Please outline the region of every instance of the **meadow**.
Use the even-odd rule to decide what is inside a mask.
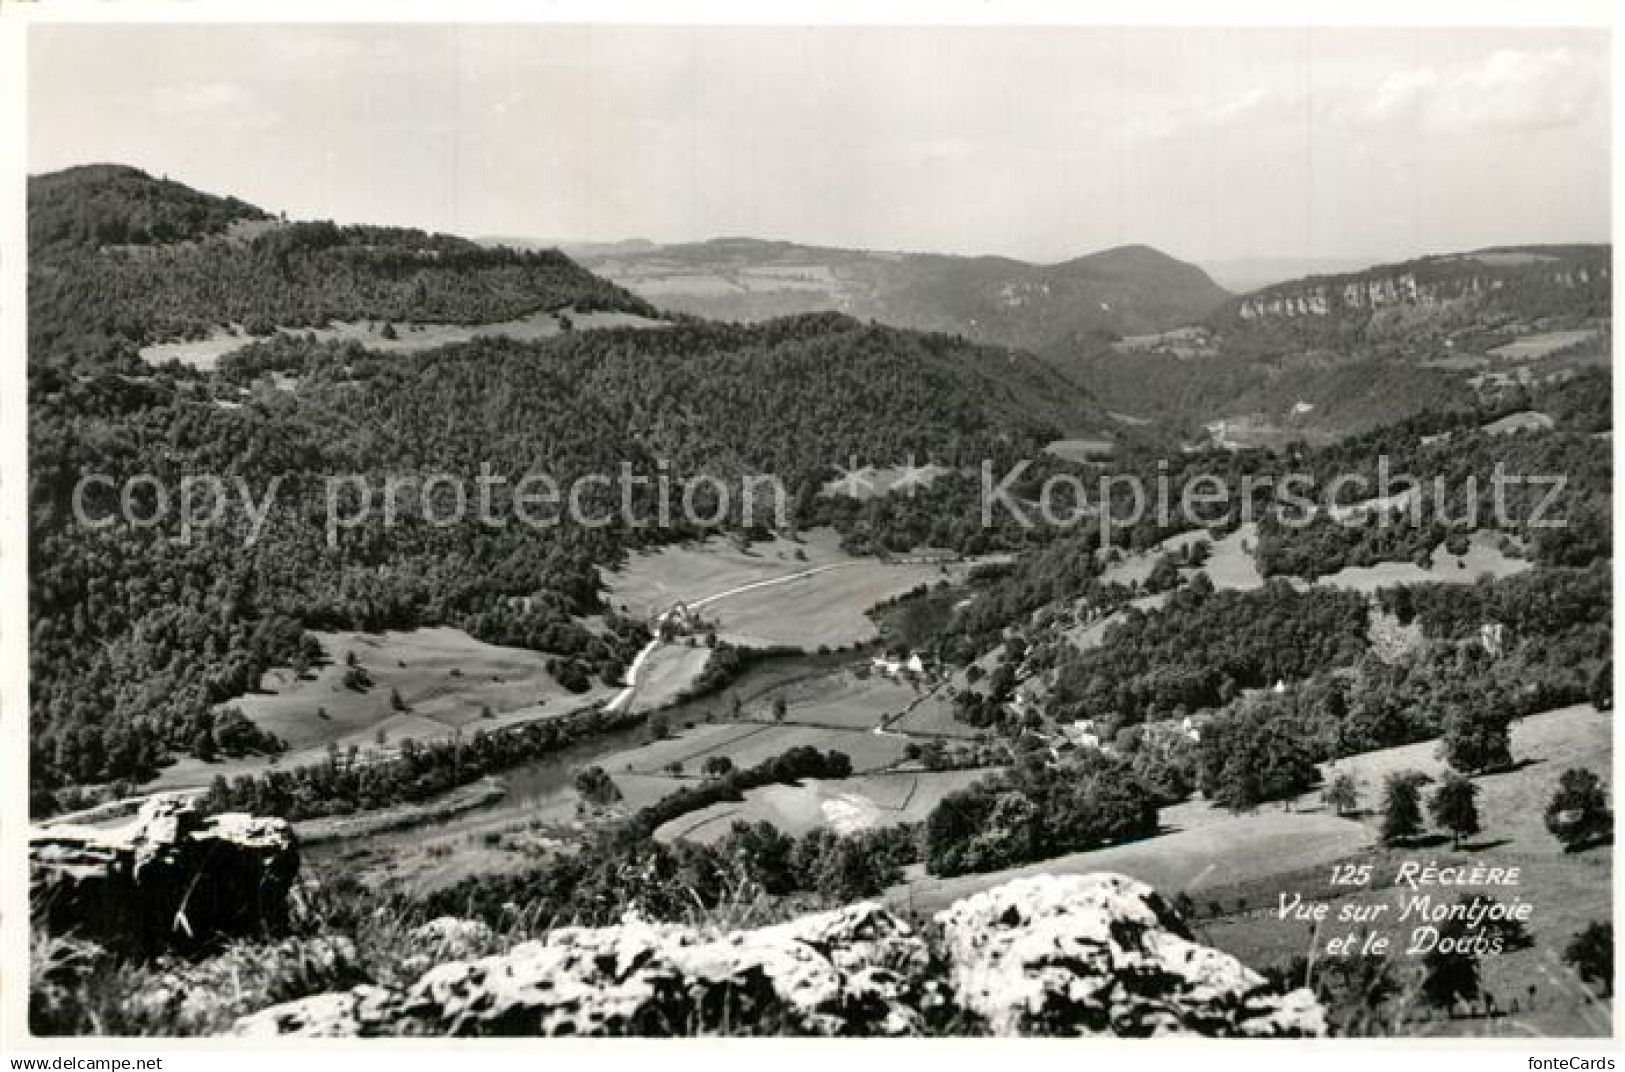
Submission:
[[[523,343],[554,337],[565,329],[559,317],[568,317],[574,330],[590,330],[621,327],[662,327],[663,322],[627,313],[608,311],[581,312],[569,309],[551,312],[542,311],[511,320],[480,324],[455,324],[402,322],[389,325],[393,338],[382,321],[336,321],[320,329],[277,329],[285,333],[312,337],[321,342],[357,342],[368,349],[386,353],[409,353],[486,337],[503,336]],[[255,341],[239,324],[216,328],[204,339],[148,344],[138,352],[150,364],[163,364],[173,359],[201,371],[214,371],[222,357]]]
[[[1195,907],[1195,925],[1201,938],[1261,968],[1307,952],[1321,939],[1308,925],[1280,919],[1281,896],[1354,904],[1395,903],[1402,894],[1391,882],[1401,862],[1520,866],[1521,882],[1514,888],[1470,887],[1508,902],[1514,894],[1533,904],[1532,947],[1484,959],[1484,982],[1506,1009],[1514,996],[1522,998],[1519,1017],[1488,1020],[1434,1018],[1428,1021],[1438,1032],[1524,1034],[1607,1033],[1599,1008],[1585,1001],[1559,954],[1570,935],[1591,921],[1611,918],[1612,846],[1569,855],[1544,827],[1543,814],[1561,773],[1572,767],[1586,767],[1607,777],[1612,768],[1611,716],[1585,704],[1529,716],[1512,727],[1513,769],[1475,777],[1483,832],[1453,851],[1449,839],[1431,834],[1401,848],[1382,848],[1376,837],[1382,778],[1397,771],[1417,771],[1437,778],[1445,768],[1432,741],[1352,756],[1324,766],[1324,774],[1351,773],[1359,788],[1359,808],[1348,816],[1336,816],[1319,801],[1319,790],[1245,814],[1231,814],[1197,799],[1162,810],[1163,833],[1148,840],[1065,856],[1000,872],[944,878],[928,877],[918,865],[886,899],[924,918],[969,894],[1027,875],[1117,871],[1149,882],[1166,896],[1189,895]],[[1344,863],[1371,864],[1378,880],[1366,889],[1332,886],[1331,868]],[[1408,923],[1395,932],[1408,939]]]
[[[260,773],[272,765],[296,766],[323,761],[329,747],[384,753],[408,738],[424,742],[483,729],[492,730],[569,712],[609,697],[616,691],[598,684],[581,695],[568,692],[546,671],[547,655],[524,649],[487,644],[451,627],[378,633],[314,632],[325,660],[302,675],[283,667],[264,674],[258,691],[231,700],[254,724],[282,738],[288,749],[279,757],[245,756],[205,763],[182,755],[147,788],[161,790],[207,785],[215,776]],[[344,684],[350,656],[371,682],[360,688]],[[398,709],[391,697],[398,695],[404,707]]]
[[[668,841],[678,839],[708,842],[721,838],[735,822],[769,822],[785,833],[797,837],[820,826],[842,834],[901,824],[923,822],[943,797],[988,775],[986,770],[890,771],[845,779],[814,781],[793,785],[771,785],[745,792],[743,801],[720,803],[671,821],[658,829],[655,837]]]
[[[1598,333],[1590,329],[1581,329],[1538,333],[1525,336],[1489,351],[1492,356],[1509,360],[1541,359],[1549,355],[1595,338]]]
[[[1484,575],[1500,578],[1524,572],[1532,568],[1529,560],[1509,557],[1498,547],[1498,534],[1488,530],[1478,530],[1470,539],[1466,552],[1460,555],[1449,554],[1444,542],[1435,548],[1429,566],[1423,567],[1413,562],[1382,562],[1363,567],[1348,567],[1316,579],[1316,585],[1351,589],[1369,593],[1386,586],[1429,583],[1474,584]]]
[[[719,639],[750,647],[836,648],[872,641],[878,633],[866,611],[876,605],[921,585],[962,575],[967,566],[926,561],[889,561],[851,556],[841,550],[832,529],[809,531],[794,540],[780,537],[742,547],[729,541],[711,540],[634,554],[621,569],[604,574],[611,603],[630,615],[652,617],[681,602],[715,624]]]

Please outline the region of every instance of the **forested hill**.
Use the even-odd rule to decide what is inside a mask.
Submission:
[[[1385,339],[1444,333],[1470,325],[1492,325],[1498,321],[1580,320],[1611,315],[1611,247],[1604,245],[1504,247],[1430,257],[1339,275],[1317,276],[1270,286],[1227,303],[1208,322],[1233,345],[1374,342]]]
[[[679,472],[772,472],[791,484],[814,479],[857,456],[865,463],[933,462],[974,467],[980,459],[1037,451],[1050,439],[1100,429],[1107,421],[1089,395],[1043,363],[1021,352],[975,345],[951,336],[911,332],[826,312],[741,326],[689,320],[657,331],[624,329],[571,333],[538,344],[491,338],[416,355],[369,355],[341,345],[313,345],[296,336],[257,343],[224,359],[220,377],[245,387],[274,372],[297,379],[289,413],[333,433],[323,449],[336,450],[335,463],[365,468],[371,456],[454,466],[489,457],[547,459],[532,447],[565,430],[564,421],[602,413],[609,422],[594,438],[601,445],[661,457]],[[447,427],[447,412],[481,414],[481,420]],[[564,402],[553,428],[550,399]]]
[[[327,221],[289,222],[236,199],[214,196],[123,166],[95,165],[30,178],[28,186],[30,359],[36,363],[71,362],[157,341],[200,337],[232,323],[260,336],[278,327],[313,327],[353,319],[481,324],[552,309],[613,310],[655,315],[649,304],[585,270],[559,251],[488,248],[463,239],[403,228],[337,225]]]
[[[156,178],[130,166],[99,164],[74,167],[28,179],[28,237],[31,257],[40,262],[54,262],[74,253],[121,245],[162,245],[224,234],[233,223],[269,222],[270,214],[236,198],[210,195],[165,178]]]
[[[806,503],[839,466],[933,461],[958,467],[1030,456],[1097,410],[1087,396],[1029,356],[824,314],[746,326],[682,323],[660,330],[617,329],[567,334],[532,344],[492,338],[420,353],[385,354],[290,333],[229,354],[216,372],[129,364],[30,369],[30,603],[34,790],[149,776],[169,753],[200,748],[252,749],[266,746],[240,719],[217,715],[215,706],[252,688],[266,669],[312,658],[304,629],[379,629],[451,624],[490,642],[535,648],[557,657],[559,681],[586,689],[590,674],[613,683],[641,642],[641,624],[616,621],[601,634],[583,627],[582,615],[604,615],[598,568],[615,564],[627,548],[697,534],[695,527],[632,528],[616,516],[608,527],[426,523],[409,501],[399,524],[386,525],[380,507],[332,548],[324,536],[324,482],[328,476],[367,477],[377,500],[386,480],[449,474],[471,488],[485,462],[509,482],[492,507],[498,517],[512,516],[511,488],[528,472],[546,473],[566,488],[592,474],[637,473],[634,515],[657,518],[652,479],[662,462],[672,478],[668,515],[681,522],[682,482],[692,475],[776,474],[797,503]],[[73,523],[73,489],[83,473],[106,474],[115,484],[144,473],[172,487],[185,474],[216,474],[264,493],[276,481],[276,509],[257,541],[246,542],[247,517],[235,503],[223,522],[178,541],[174,526],[93,528]],[[90,488],[87,515],[106,518],[119,506],[116,490]]]

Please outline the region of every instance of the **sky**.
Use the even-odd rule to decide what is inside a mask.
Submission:
[[[29,172],[113,160],[296,217],[408,225],[471,236],[676,241],[743,235],[846,247],[999,254],[1050,263],[1119,244],[1144,243],[1201,263],[1251,258],[1394,258],[1502,244],[1608,241],[1611,223],[1609,40],[1596,30],[1022,28],[34,25],[29,33]]]

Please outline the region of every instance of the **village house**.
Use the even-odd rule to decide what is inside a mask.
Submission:
[[[889,652],[872,658],[872,666],[876,672],[889,676],[897,676],[905,673],[917,675],[924,675],[926,668],[924,662],[916,652],[905,659]]]

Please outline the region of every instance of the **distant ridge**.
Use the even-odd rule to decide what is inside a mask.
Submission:
[[[720,320],[752,322],[784,315],[831,310],[911,328],[961,335],[979,342],[1037,350],[1075,336],[1114,337],[1166,330],[1199,321],[1232,297],[1199,267],[1144,245],[1126,245],[1043,266],[1008,257],[836,248],[745,236],[722,236],[700,242],[659,244],[646,240],[558,243],[563,250],[585,266],[662,307]],[[541,243],[513,238],[492,238],[484,242],[528,248]]]
[[[1418,333],[1444,331],[1472,321],[1500,317],[1532,321],[1555,317],[1611,316],[1611,247],[1607,245],[1527,245],[1495,247],[1430,256],[1338,274],[1316,275],[1269,286],[1237,298],[1219,308],[1210,319],[1213,326],[1235,340],[1286,343],[1352,337],[1369,340],[1398,333],[1414,338]]]

